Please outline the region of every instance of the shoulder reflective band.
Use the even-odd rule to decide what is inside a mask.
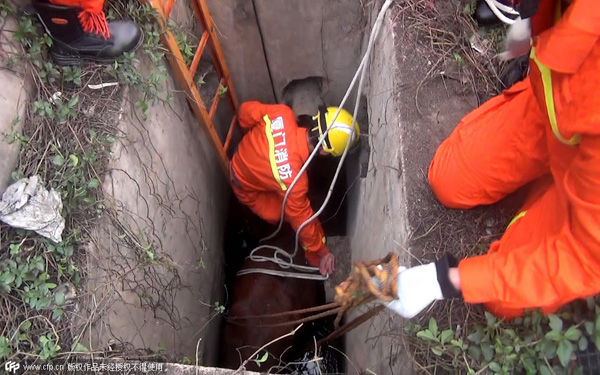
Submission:
[[[535,62],[541,74],[543,84],[545,101],[549,120],[552,130],[556,138],[561,142],[567,145],[572,146],[577,144],[580,142],[581,138],[579,134],[575,134],[568,140],[561,135],[557,125],[553,94],[552,83],[551,70],[539,61],[535,53],[535,47],[532,47],[530,55],[531,59]]]
[[[287,190],[287,187],[280,177],[275,158],[275,152],[274,141],[271,128],[271,121],[268,115],[264,115],[263,119],[266,125],[265,127],[265,131],[269,146],[269,156],[270,164],[274,178],[278,183],[283,191]]]
[[[515,215],[515,216],[509,223],[506,229],[506,230],[512,226],[516,221],[525,216],[527,211],[522,211]]]

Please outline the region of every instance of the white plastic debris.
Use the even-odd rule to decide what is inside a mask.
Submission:
[[[484,45],[481,37],[477,34],[473,34],[469,39],[471,47],[472,48],[476,51],[481,54],[485,54],[487,49]]]
[[[88,84],[88,88],[93,89],[95,90],[100,89],[107,87],[116,86],[118,85],[118,82],[108,82],[110,83],[92,84]]]
[[[56,243],[62,242],[61,236],[65,226],[65,220],[61,217],[62,205],[62,201],[59,193],[52,189],[49,191],[45,189],[38,176],[33,176],[29,178],[23,178],[9,186],[4,192],[0,201],[0,220],[13,227],[32,230]]]
[[[54,93],[51,98],[50,101],[52,104],[55,104],[56,101],[62,98],[62,92],[58,91]]]

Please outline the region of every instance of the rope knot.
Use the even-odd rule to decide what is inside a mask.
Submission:
[[[398,259],[397,254],[390,252],[387,256],[379,260],[356,262],[354,265],[352,274],[343,282],[336,287],[336,294],[335,301],[341,305],[341,309],[335,321],[335,326],[339,325],[342,315],[349,310],[361,305],[377,299],[388,302],[398,298],[397,293]]]

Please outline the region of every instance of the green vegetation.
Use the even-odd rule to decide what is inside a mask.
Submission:
[[[114,219],[109,200],[103,195],[101,186],[113,144],[121,141],[117,125],[124,84],[136,90],[140,99],[135,103],[144,119],[150,106],[171,101],[171,95],[161,97],[167,73],[164,61],[165,51],[160,42],[161,27],[154,21],[155,13],[151,6],[134,1],[123,3],[117,1],[106,4],[107,18],[133,18],[143,28],[145,39],[143,47],[135,54],[126,54],[113,64],[106,66],[87,64],[80,66],[56,66],[48,56],[48,49],[54,43],[34,18],[18,14],[7,0],[0,0],[0,24],[12,18],[16,21],[13,34],[17,49],[3,61],[4,67],[21,74],[31,74],[36,88],[28,106],[23,131],[4,134],[4,141],[11,143],[17,142],[21,147],[17,168],[12,174],[13,181],[38,174],[47,188],[59,192],[63,204],[62,215],[66,221],[61,243],[55,243],[30,231],[16,229],[0,222],[0,363],[16,358],[58,363],[73,354],[90,351],[79,341],[81,336],[71,331],[73,317],[78,309],[76,291],[86,276],[82,266],[91,230],[104,215]],[[117,240],[134,248],[140,255],[135,260],[140,268],[152,268],[163,260],[141,229],[139,233],[122,225]],[[89,83],[119,81],[119,86],[92,88]],[[153,65],[148,69],[140,69],[141,58]],[[141,290],[140,299],[146,302],[150,300]]]
[[[600,299],[589,298],[586,302],[576,301],[558,313],[547,316],[538,311],[528,312],[524,317],[515,319],[510,322],[499,320],[489,313],[485,312],[485,324],[475,321],[465,329],[446,327],[439,327],[435,318],[430,318],[426,327],[416,324],[407,324],[404,329],[422,354],[432,353],[430,364],[432,374],[434,367],[437,373],[473,374],[485,372],[492,374],[534,374],[551,375],[582,374],[582,370],[573,359],[577,354],[582,355],[593,346],[600,347]]]

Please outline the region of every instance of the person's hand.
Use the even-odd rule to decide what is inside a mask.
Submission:
[[[320,261],[319,270],[321,274],[325,276],[326,275],[331,274],[334,272],[335,268],[335,263],[334,256],[332,253],[328,253],[328,254],[322,257],[321,257]]]

